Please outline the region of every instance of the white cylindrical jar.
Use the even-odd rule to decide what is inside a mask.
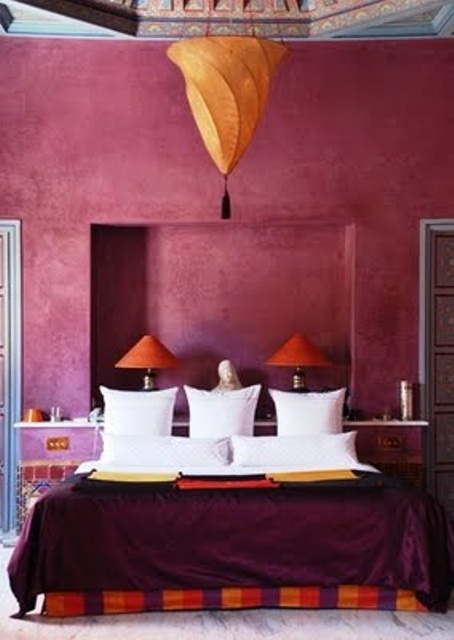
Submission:
[[[400,396],[401,418],[404,421],[413,420],[413,392],[412,383],[403,379],[400,383]]]

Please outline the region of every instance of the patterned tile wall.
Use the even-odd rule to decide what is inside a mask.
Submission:
[[[36,502],[47,490],[56,485],[75,471],[80,462],[74,461],[30,461],[19,463],[17,468],[18,478],[18,489],[16,503],[17,524],[16,527],[18,533],[21,530],[27,514]]]

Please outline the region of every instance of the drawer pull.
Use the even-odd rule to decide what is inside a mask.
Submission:
[[[394,451],[398,451],[402,450],[403,445],[403,441],[402,437],[398,436],[391,436],[387,435],[385,436],[381,435],[383,436],[379,436],[379,447],[383,450],[390,451],[390,450]]]
[[[46,449],[49,451],[54,451],[58,450],[60,451],[69,449],[69,437],[50,437],[46,439]]]

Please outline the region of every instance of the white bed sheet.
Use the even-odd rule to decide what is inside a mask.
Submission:
[[[76,473],[88,473],[93,470],[113,472],[136,473],[181,473],[185,475],[212,476],[227,476],[256,475],[274,472],[291,472],[312,471],[313,469],[304,468],[292,466],[282,466],[270,468],[261,466],[253,467],[230,464],[209,467],[205,466],[201,467],[194,466],[178,468],[166,466],[158,467],[128,466],[111,463],[104,463],[98,460],[91,460],[82,462],[77,468]],[[380,472],[376,468],[368,464],[359,463],[349,469],[368,472]],[[322,469],[315,469],[319,471]]]

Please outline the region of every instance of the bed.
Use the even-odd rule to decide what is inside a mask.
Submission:
[[[254,437],[251,432],[231,433],[230,410],[211,423],[220,406],[200,423],[201,434],[193,423],[192,437],[180,438],[163,433],[115,433],[115,420],[107,414],[103,456],[80,466],[76,474],[42,496],[30,511],[8,566],[11,587],[19,605],[18,617],[35,610],[38,596],[44,594],[42,612],[49,616],[72,616],[152,610],[247,608],[268,607],[359,608],[446,612],[454,573],[452,528],[441,505],[423,490],[382,474],[357,459],[354,449],[354,433],[324,433],[309,426],[304,436],[284,432],[285,420],[280,422],[285,435]],[[333,415],[324,423],[333,428]]]

